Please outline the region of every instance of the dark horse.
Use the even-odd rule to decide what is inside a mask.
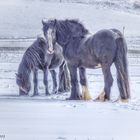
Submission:
[[[54,50],[53,54],[52,52],[48,52],[48,45],[47,41],[43,38],[42,37],[38,37],[34,42],[26,51],[23,57],[18,69],[18,73],[16,75],[16,83],[18,84],[19,88],[19,94],[22,95],[28,95],[29,92],[31,88],[31,83],[30,76],[31,72],[33,72],[34,90],[33,96],[34,95],[38,95],[38,69],[39,69],[43,70],[44,74],[44,78],[45,92],[46,95],[49,95],[48,84],[48,71],[49,69],[53,80],[53,89],[52,93],[56,93],[57,91],[57,85],[55,68],[59,67],[59,87],[58,91],[60,92],[64,92],[69,91],[69,84],[67,67],[62,53],[62,48],[57,44],[55,44]]]
[[[46,38],[47,40],[48,38],[48,32],[51,33],[54,42],[56,42],[62,46],[63,50],[63,54],[68,64],[71,80],[71,95],[69,99],[73,99],[75,100],[83,98],[83,99],[87,100],[91,99],[91,98],[88,92],[86,74],[85,68],[91,68],[93,69],[98,68],[102,68],[102,70],[104,77],[104,83],[105,83],[103,92],[101,93],[97,99],[98,100],[104,101],[106,100],[110,100],[110,93],[113,82],[112,74],[111,73],[110,68],[113,62],[115,64],[117,71],[117,81],[121,99],[125,101],[130,97],[129,83],[128,79],[127,58],[127,46],[124,38],[122,34],[119,30],[115,29],[106,30],[108,29],[101,30],[94,34],[89,36],[89,33],[87,29],[77,20],[59,20],[53,19],[55,20],[50,20],[46,21],[42,20],[43,26],[43,31]],[[82,86],[82,97],[79,92],[79,88],[77,70],[79,67],[80,83]]]

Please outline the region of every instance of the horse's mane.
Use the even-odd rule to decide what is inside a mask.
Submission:
[[[24,54],[21,62],[19,66],[18,72],[19,76],[22,75],[24,75],[26,79],[26,75],[28,77],[29,74],[31,70],[37,67],[39,63],[43,68],[43,63],[46,63],[41,60],[44,60],[45,52],[46,52],[45,49],[46,41],[41,38],[40,37],[36,39],[30,47],[26,50]]]
[[[85,34],[86,36],[89,32],[79,20],[75,19],[68,19],[62,20],[52,19],[50,20],[49,20],[45,23],[43,27],[43,31],[46,31],[49,26],[52,26],[56,28],[56,36],[58,41],[61,42],[61,45],[66,44],[71,38],[75,37],[80,38],[85,37]]]
[[[37,40],[35,40],[33,44],[26,50],[25,55],[25,59],[28,64],[28,66],[33,67],[35,68],[38,64],[42,65],[43,62],[42,61],[43,57],[42,59],[41,57],[45,56],[45,47],[44,49],[45,39],[44,42],[41,38],[37,38]],[[44,55],[41,55],[42,54]]]
[[[55,20],[56,22],[56,26],[58,31],[61,31],[61,33],[65,32],[69,32],[70,36],[75,37],[83,37],[87,34],[89,33],[89,32],[79,20],[73,19],[67,19],[65,20]]]

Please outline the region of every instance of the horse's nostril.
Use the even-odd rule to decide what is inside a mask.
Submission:
[[[54,52],[55,51],[51,49],[50,51],[48,48],[47,53],[49,54],[53,54]]]

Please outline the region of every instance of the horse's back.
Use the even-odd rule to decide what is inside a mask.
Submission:
[[[46,45],[46,42],[45,41],[42,37],[38,37],[28,48],[25,52],[23,57],[22,60],[23,61],[27,61],[27,63],[31,69],[43,69],[43,67],[45,63],[45,58],[46,52],[45,54],[46,50],[45,52]]]
[[[117,48],[116,41],[117,38],[119,38],[119,34],[111,30],[106,29],[102,29],[104,30],[101,30],[94,34],[93,39],[93,46],[94,52],[97,58],[102,62],[109,62],[110,60],[110,64],[112,62],[115,57]]]
[[[112,39],[110,40],[114,40],[120,37],[121,36],[121,32],[119,30],[115,29],[103,29],[99,31],[94,34],[94,38],[99,39],[103,41],[106,41]]]

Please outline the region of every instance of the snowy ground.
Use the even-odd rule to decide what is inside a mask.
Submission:
[[[17,100],[12,100],[8,101],[4,100],[0,102],[0,113],[1,111],[0,120],[0,133],[5,135],[5,140],[66,140],[139,140],[140,135],[139,134],[140,127],[139,122],[140,115],[139,111],[134,110],[129,108],[127,104],[109,103],[99,103],[89,102],[59,101],[52,101],[48,100],[40,101],[31,101],[23,100],[25,101]]]
[[[49,3],[44,0],[40,1],[36,0],[9,0],[0,2],[0,32],[0,94],[0,139],[13,140],[89,140],[140,140],[140,122],[139,124],[140,116],[140,53],[134,53],[135,50],[140,50],[140,17],[139,13],[135,14],[132,12],[126,12],[126,10],[113,10],[113,8],[107,9],[108,8],[103,9],[97,5],[93,5],[70,3]],[[77,101],[65,101],[65,98],[69,96],[70,93],[66,93],[62,95],[58,95],[46,97],[44,95],[44,86],[42,80],[42,72],[39,73],[39,89],[41,97],[18,97],[18,88],[15,82],[15,74],[17,71],[18,66],[25,49],[34,39],[37,35],[41,33],[41,19],[45,17],[50,18],[50,17],[63,18],[79,18],[91,32],[95,32],[100,29],[105,28],[117,28],[121,30],[124,25],[126,27],[125,34],[129,48],[129,50],[133,50],[128,56],[129,62],[130,82],[132,98],[129,103],[113,102],[117,97],[119,93],[117,88],[116,79],[116,72],[114,66],[112,68],[114,82],[112,90],[112,102],[101,103],[90,101],[91,102]],[[87,73],[89,89],[93,99],[102,91],[104,85],[102,72],[99,68],[98,70],[87,70]],[[51,91],[52,85],[51,80],[49,77],[49,86]]]
[[[17,140],[21,139],[34,140],[76,140],[139,140],[140,136],[139,132],[140,128],[139,122],[140,114],[140,72],[139,74],[140,66],[140,54],[129,54],[129,63],[130,79],[131,91],[132,97],[129,103],[113,102],[113,101],[117,99],[119,93],[117,88],[115,70],[113,65],[112,70],[114,80],[114,84],[112,90],[112,102],[100,103],[91,101],[90,102],[78,101],[66,101],[65,98],[69,96],[70,93],[66,93],[62,95],[54,95],[47,97],[43,96],[44,91],[44,87],[42,81],[42,73],[40,70],[39,77],[39,90],[41,96],[37,97],[18,97],[18,88],[15,82],[15,73],[17,70],[18,65],[23,54],[24,50],[13,51],[5,50],[0,51],[0,96],[0,135],[4,136],[6,140]],[[103,76],[100,69],[98,70],[87,70],[87,74],[90,92],[93,98],[93,99],[102,91],[103,87]],[[49,79],[49,83],[50,91],[52,86],[50,77]]]

